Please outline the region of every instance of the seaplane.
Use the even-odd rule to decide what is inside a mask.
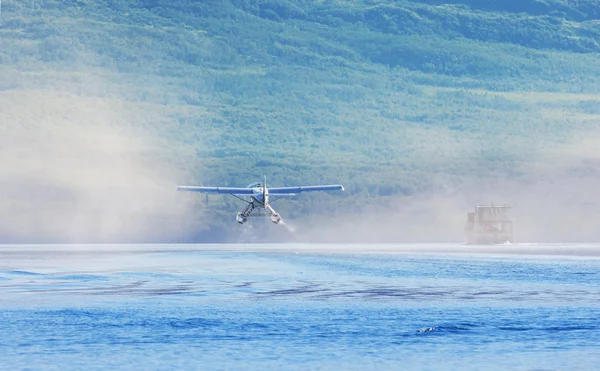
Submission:
[[[283,187],[267,187],[266,175],[262,184],[260,182],[252,183],[246,187],[215,187],[193,186],[177,186],[177,191],[197,192],[211,194],[226,194],[237,198],[247,203],[246,209],[236,214],[236,221],[240,224],[244,224],[252,216],[269,216],[271,221],[276,224],[282,224],[283,220],[279,214],[272,208],[271,203],[281,198],[293,196],[299,193],[321,191],[344,191],[343,185],[319,185],[305,186]]]

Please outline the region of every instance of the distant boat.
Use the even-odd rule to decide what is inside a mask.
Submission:
[[[513,226],[513,222],[510,218],[510,211],[512,207],[508,205],[496,206],[498,205],[479,205],[475,207],[475,211],[467,213],[467,222],[465,228],[465,232],[467,240],[467,244],[481,244],[485,245],[492,244],[512,244],[514,241]]]

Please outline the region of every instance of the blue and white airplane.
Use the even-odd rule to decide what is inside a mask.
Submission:
[[[224,187],[177,186],[177,190],[194,192],[218,194],[229,194],[247,203],[248,205],[243,212],[238,212],[236,216],[236,221],[241,224],[245,223],[254,211],[257,210],[254,216],[266,216],[268,210],[272,223],[279,224],[283,222],[281,216],[271,207],[271,203],[280,198],[289,196],[293,196],[298,193],[320,191],[344,191],[343,185],[323,185],[307,186],[285,187],[267,187],[266,176],[263,183],[253,183],[244,188]]]

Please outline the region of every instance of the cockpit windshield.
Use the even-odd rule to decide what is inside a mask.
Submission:
[[[262,184],[259,182],[255,182],[257,183],[252,183],[247,186],[247,188],[255,188],[262,187]]]

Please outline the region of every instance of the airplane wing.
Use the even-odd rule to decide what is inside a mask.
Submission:
[[[210,187],[188,186],[178,186],[177,189],[179,191],[184,191],[204,193],[221,194],[247,195],[252,195],[254,191],[250,188],[246,188],[224,187]]]
[[[344,187],[341,185],[318,185],[314,186],[307,186],[285,187],[278,187],[268,188],[269,195],[288,195],[305,192],[324,191],[333,191],[337,190],[344,191]]]

